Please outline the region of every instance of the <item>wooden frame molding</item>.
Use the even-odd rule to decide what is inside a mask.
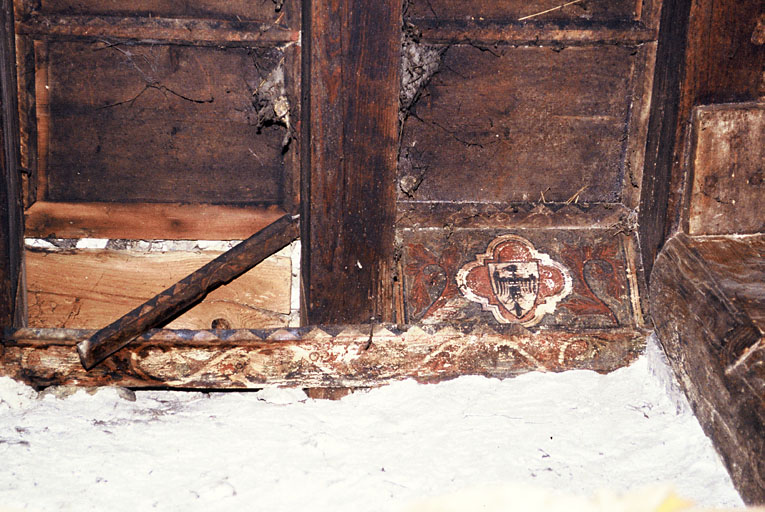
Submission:
[[[504,378],[534,370],[559,371],[576,368],[607,372],[623,366],[636,358],[644,346],[645,333],[628,328],[593,332],[530,331],[519,326],[402,326],[376,324],[323,327],[317,326],[291,329],[210,331],[154,330],[137,339],[131,347],[119,351],[101,365],[88,372],[82,368],[74,345],[94,334],[94,330],[48,329],[26,329],[6,330],[0,349],[0,366],[5,374],[38,387],[60,384],[185,388],[257,388],[269,385],[309,387],[369,387],[400,379],[413,378],[427,383],[470,374]]]

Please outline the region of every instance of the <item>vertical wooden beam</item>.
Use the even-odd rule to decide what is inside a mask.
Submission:
[[[308,162],[304,161],[306,185],[303,198],[308,199],[307,216],[303,223],[304,322],[334,324],[378,320],[393,321],[392,276],[394,245],[395,179],[397,146],[401,16],[402,3],[398,0],[367,2],[360,0],[310,0],[306,18],[311,21],[303,39],[310,39],[310,89],[308,97],[310,140]]]
[[[22,326],[25,322],[25,292],[23,284],[23,214],[19,184],[18,153],[19,149],[18,136],[18,115],[15,60],[13,7],[11,0],[2,0],[0,9],[0,110],[1,114],[0,131],[0,165],[2,172],[2,181],[0,185],[0,325]]]
[[[646,278],[650,275],[654,261],[666,237],[667,213],[672,156],[674,151],[677,122],[682,115],[679,111],[679,102],[685,58],[686,42],[691,4],[691,0],[663,1],[652,94],[652,104],[650,110],[639,214],[638,229]]]
[[[643,260],[648,276],[658,252],[669,235],[678,226],[686,165],[686,136],[693,107],[702,104],[755,100],[765,94],[765,80],[762,71],[765,61],[765,46],[760,44],[755,36],[759,17],[764,14],[762,0],[679,0],[664,2],[661,23],[646,153],[646,161],[641,195],[639,227]]]

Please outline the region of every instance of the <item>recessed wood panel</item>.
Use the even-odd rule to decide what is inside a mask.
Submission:
[[[68,14],[86,14],[120,16],[132,15],[139,16],[150,16],[212,18],[247,20],[268,20],[277,18],[282,10],[286,8],[292,11],[295,1],[273,0],[196,0],[192,2],[181,2],[173,0],[133,0],[129,1],[117,0],[42,0],[40,10],[45,13]]]
[[[474,201],[479,202],[566,201],[579,192],[579,200],[585,202],[614,202],[620,199],[630,97],[630,85],[636,50],[619,46],[573,47],[562,49],[532,47],[480,49],[472,46],[453,46],[444,52],[438,70],[411,110],[404,128],[399,177],[400,199],[419,201]]]
[[[433,18],[441,20],[449,19],[466,21],[479,19],[513,21],[524,17],[540,14],[531,19],[538,21],[564,21],[578,20],[590,22],[601,21],[630,20],[638,16],[642,2],[634,0],[614,0],[591,2],[580,1],[558,9],[553,9],[567,3],[560,0],[497,0],[489,2],[476,0],[414,0],[408,5],[407,16],[414,18]]]
[[[284,69],[284,53],[278,49],[221,48],[157,45],[112,45],[104,43],[59,42],[37,45],[38,78],[37,93],[40,140],[40,199],[58,201],[247,203],[274,204],[283,198],[285,126],[259,118],[256,93],[279,68]]]

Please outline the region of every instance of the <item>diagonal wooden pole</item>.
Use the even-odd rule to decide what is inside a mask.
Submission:
[[[148,330],[159,326],[197,302],[213,289],[234,279],[298,238],[298,216],[285,215],[183,279],[77,345],[77,350],[84,369],[89,370]]]

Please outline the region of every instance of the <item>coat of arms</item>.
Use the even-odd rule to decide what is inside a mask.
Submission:
[[[456,278],[460,292],[468,299],[481,304],[483,309],[492,313],[496,320],[501,323],[519,323],[525,326],[531,326],[539,323],[544,315],[553,311],[560,300],[569,294],[572,288],[572,280],[569,272],[563,265],[554,261],[546,254],[540,253],[527,239],[514,235],[504,235],[492,241],[485,252],[476,256],[476,260],[467,264],[458,271]]]

